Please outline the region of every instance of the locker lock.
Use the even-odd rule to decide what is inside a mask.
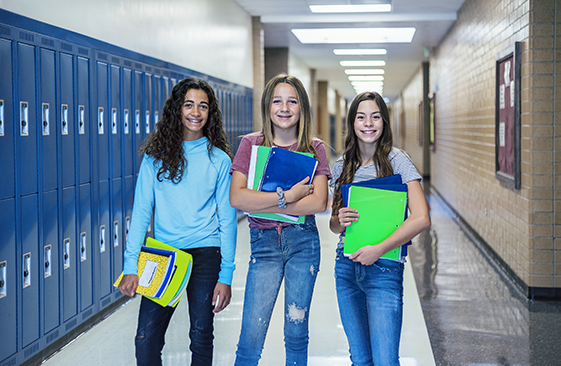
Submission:
[[[26,270],[24,270],[24,276],[26,279],[29,275],[29,272],[26,268]]]
[[[43,122],[44,127],[47,127],[48,126],[48,122],[46,121]]]
[[[26,121],[24,120],[22,120],[22,127],[25,127],[26,125]]]
[[[4,282],[3,280],[0,280],[0,288],[3,288],[5,283]]]
[[[64,259],[67,260],[68,260],[69,257],[67,253],[64,254]]]
[[[47,260],[47,262],[45,262],[45,268],[47,268],[51,265],[50,264]]]

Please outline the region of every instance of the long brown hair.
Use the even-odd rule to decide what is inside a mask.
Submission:
[[[311,108],[309,99],[305,89],[301,81],[295,77],[282,74],[273,78],[268,82],[263,91],[261,100],[262,130],[264,137],[261,145],[271,147],[274,139],[274,134],[273,123],[270,117],[271,105],[275,88],[278,84],[285,83],[290,85],[295,89],[298,99],[300,111],[299,121],[297,127],[298,129],[297,140],[298,138],[297,151],[312,153],[317,157],[316,151],[312,145],[313,135],[313,130]]]
[[[361,165],[362,161],[359,148],[358,138],[354,131],[354,124],[356,117],[358,108],[361,102],[369,100],[375,101],[379,108],[383,123],[383,130],[378,142],[373,158],[377,173],[377,178],[382,177],[389,176],[394,174],[392,165],[388,156],[392,149],[393,144],[393,140],[389,117],[388,108],[381,95],[375,92],[363,92],[355,97],[350,106],[346,122],[346,127],[345,148],[343,156],[343,166],[341,174],[335,182],[334,186],[333,207],[332,213],[334,216],[343,205],[340,187],[342,185],[352,183],[356,171]]]
[[[184,155],[183,139],[182,107],[186,93],[192,89],[205,91],[209,101],[209,115],[207,123],[203,126],[203,135],[209,140],[207,148],[210,157],[213,145],[225,152],[232,158],[229,143],[223,125],[222,116],[214,90],[206,81],[194,78],[189,78],[181,81],[174,87],[170,96],[166,101],[163,108],[162,118],[157,124],[157,128],[146,140],[141,148],[139,153],[145,153],[154,158],[155,162],[162,161],[157,176],[158,181],[168,179],[177,184],[181,181],[187,161]]]

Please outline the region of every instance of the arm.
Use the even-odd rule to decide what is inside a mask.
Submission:
[[[365,265],[371,265],[379,259],[381,255],[400,246],[409,241],[425,229],[429,228],[431,223],[427,201],[422,188],[418,180],[407,182],[408,190],[408,204],[411,215],[405,220],[403,224],[392,233],[387,239],[376,245],[372,245],[361,248],[351,255],[350,259]]]
[[[293,186],[290,190],[285,191],[285,201],[288,207],[281,210],[278,206],[278,196],[276,192],[265,192],[255,191],[247,188],[247,177],[240,172],[234,171],[232,175],[232,180],[230,190],[230,199],[232,206],[246,212],[264,212],[281,213],[293,215],[307,215],[325,211],[327,204],[327,177],[324,175],[319,175],[315,177],[312,183],[312,192],[310,195],[310,189],[307,178]]]
[[[223,310],[230,303],[231,295],[231,284],[235,267],[235,257],[237,233],[237,226],[236,211],[230,204],[229,196],[230,184],[230,177],[229,173],[230,165],[230,161],[224,159],[220,167],[217,183],[216,193],[217,211],[220,231],[221,261],[220,271],[218,281],[214,290],[212,303],[214,307],[213,312],[217,313]]]

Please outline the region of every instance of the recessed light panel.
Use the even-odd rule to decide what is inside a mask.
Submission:
[[[352,13],[377,12],[391,12],[391,4],[362,4],[360,5],[309,5],[310,10],[314,13]]]
[[[340,65],[346,67],[376,67],[385,66],[385,61],[379,60],[366,60],[362,61],[340,61]]]
[[[386,72],[382,69],[347,69],[343,71],[346,73],[344,74],[351,75],[382,75]]]
[[[320,28],[292,29],[293,34],[298,38],[301,43],[306,44],[332,44],[339,43],[343,44],[356,43],[410,43],[415,33],[415,28],[411,27],[396,27],[394,28]]]
[[[387,50],[385,49],[334,49],[333,52],[337,55],[383,55],[387,54]]]

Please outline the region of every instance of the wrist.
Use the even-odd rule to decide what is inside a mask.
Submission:
[[[278,207],[281,209],[285,209],[286,207],[285,194],[282,188],[281,187],[277,187],[278,201]]]

